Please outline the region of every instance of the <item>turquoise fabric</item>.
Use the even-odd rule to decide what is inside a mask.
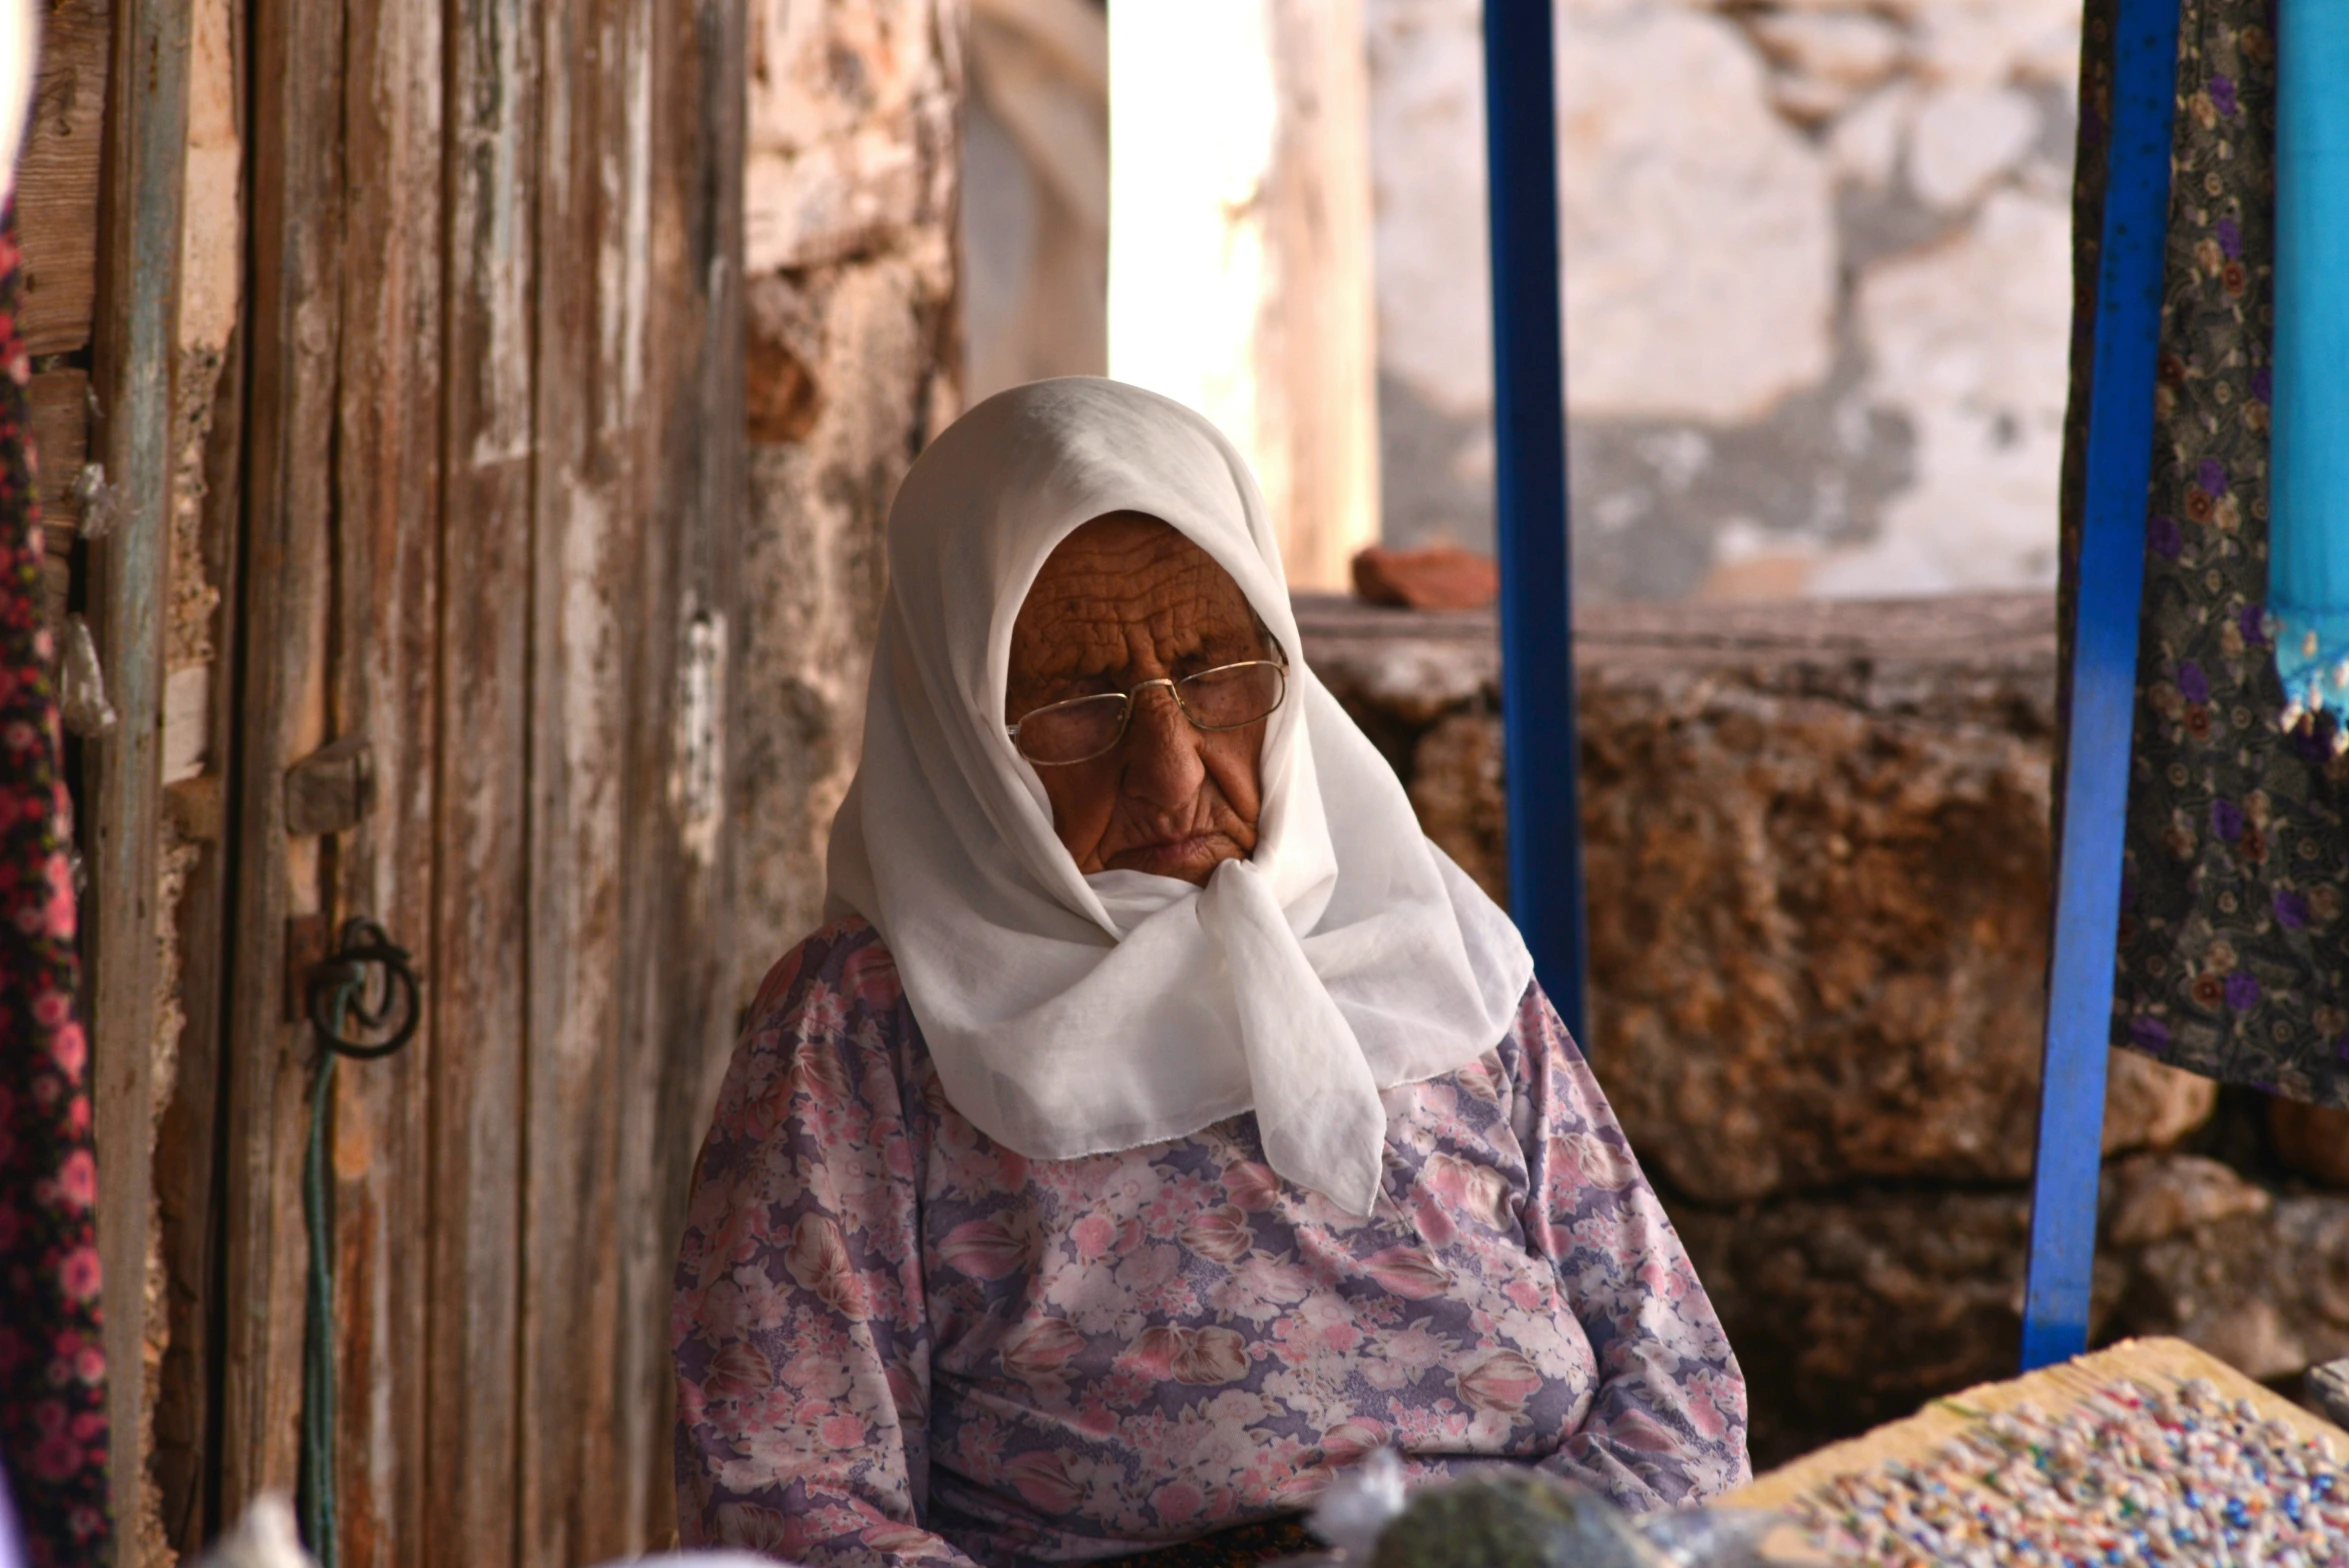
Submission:
[[[2276,665],[2286,693],[2288,724],[2306,710],[2349,708],[2349,0],[2282,0],[2279,13],[2274,376],[2274,420],[2271,457],[2270,609],[2276,620]]]

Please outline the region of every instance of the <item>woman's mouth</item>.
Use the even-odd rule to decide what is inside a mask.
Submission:
[[[1209,834],[1188,834],[1149,841],[1133,846],[1112,859],[1112,864],[1128,869],[1203,881],[1205,870],[1227,856],[1219,852],[1221,836]]]

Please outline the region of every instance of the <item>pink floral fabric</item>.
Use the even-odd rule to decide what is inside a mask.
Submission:
[[[63,778],[52,639],[39,614],[41,539],[27,388],[31,373],[16,319],[23,271],[12,209],[0,224],[0,1456],[33,1568],[109,1560],[106,1382],[95,1224],[97,1185],[88,1079],[89,1045],[74,1002],[79,980],[75,902],[67,856],[70,809]]]
[[[1539,988],[1529,989],[1511,1035],[1467,1070],[1390,1092],[1385,1190],[1372,1218],[1355,1219],[1269,1171],[1250,1115],[1131,1152],[1031,1162],[984,1137],[947,1104],[888,954],[869,924],[850,919],[809,937],[769,974],[730,1068],[691,1197],[673,1304],[680,1515],[686,1544],[739,1546],[810,1564],[996,1565],[1115,1557],[1307,1507],[1337,1469],[1386,1444],[1422,1473],[1495,1458],[1543,1465],[1639,1509],[1708,1499],[1747,1478],[1744,1382],[1710,1304],[1579,1053]]]

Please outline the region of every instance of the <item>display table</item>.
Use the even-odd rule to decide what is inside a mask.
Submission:
[[[1840,1564],[2036,1563],[2105,1568],[2140,1562],[2188,1565],[2248,1562],[2318,1565],[2349,1562],[2349,1435],[2180,1340],[2147,1338],[1938,1400],[1917,1415],[1821,1450],[1759,1478],[1720,1503],[1786,1513],[1809,1548]]]

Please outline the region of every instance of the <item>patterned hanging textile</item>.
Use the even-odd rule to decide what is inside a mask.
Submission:
[[[87,1080],[88,1046],[77,1008],[76,909],[67,852],[70,810],[64,787],[52,640],[39,611],[41,542],[28,409],[29,365],[15,319],[23,270],[12,210],[0,222],[0,1455],[32,1568],[61,1568],[109,1559],[108,1437],[95,1226],[96,1175]]]
[[[2349,759],[2332,757],[2333,715],[2297,733],[2284,733],[2268,602],[2269,472],[2277,45],[2270,0],[2183,0],[2132,766],[2116,976],[2114,1040],[2182,1068],[2315,1103],[2349,1107]],[[2076,234],[2074,388],[2064,476],[2062,625],[2070,639],[2083,497],[2085,427],[2107,115],[2111,100],[2115,0],[2087,4]]]
[[[2349,7],[2338,0],[2281,0],[2277,117],[2273,460],[2270,607],[2277,624],[2276,663],[2286,697],[2286,727],[2313,721],[2313,711],[2349,706]],[[2334,746],[2349,743],[2336,716]]]

